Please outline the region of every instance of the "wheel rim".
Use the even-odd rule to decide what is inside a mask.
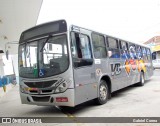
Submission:
[[[143,85],[144,82],[144,75],[142,73],[142,80],[141,81]]]
[[[100,88],[100,99],[104,101],[105,99],[106,101],[107,95],[107,90],[105,86],[103,85],[101,85]]]

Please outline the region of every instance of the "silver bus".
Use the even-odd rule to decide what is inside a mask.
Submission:
[[[65,20],[58,20],[33,27],[23,32],[22,33],[19,42],[19,49],[18,56],[20,83],[20,95],[22,104],[28,104],[44,106],[46,105],[63,106],[68,106],[72,107],[90,100],[95,100],[99,104],[105,104],[111,96],[111,93],[118,90],[133,84],[137,83],[142,87],[147,79],[148,80],[153,74],[153,69],[152,62],[151,53],[150,49],[146,46],[141,45],[126,41],[115,37],[100,33],[77,26],[73,25],[69,25]]]

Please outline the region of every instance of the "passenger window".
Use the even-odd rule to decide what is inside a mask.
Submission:
[[[94,50],[94,54],[95,58],[106,58],[107,57],[107,53],[106,49],[105,40],[104,36],[94,33],[92,33],[92,38]]]
[[[74,67],[79,67],[83,66],[92,65],[93,61],[91,51],[91,47],[89,39],[90,38],[86,35],[72,32],[71,35],[72,42],[71,43],[71,49],[73,61]]]
[[[108,52],[109,59],[110,58],[120,58],[120,54],[118,46],[118,40],[110,37],[107,38],[107,39],[109,47]]]
[[[129,50],[130,58],[133,59],[137,59],[136,48],[137,47],[133,44],[129,44]]]
[[[130,58],[128,50],[128,43],[124,41],[120,41],[120,44],[121,56],[122,59],[129,59]]]
[[[138,59],[142,59],[142,50],[141,46],[137,46],[136,53],[137,53],[137,57]]]
[[[148,60],[151,60],[151,54],[150,49],[147,49],[147,56]]]
[[[147,53],[146,48],[143,47],[142,50],[143,59],[146,60],[147,60]]]

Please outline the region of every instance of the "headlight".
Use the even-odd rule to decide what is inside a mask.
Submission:
[[[29,93],[28,90],[29,90],[28,87],[24,86],[25,85],[20,85],[20,91],[23,93]]]
[[[60,93],[66,91],[67,87],[67,84],[64,82],[62,83],[56,88],[55,93]]]

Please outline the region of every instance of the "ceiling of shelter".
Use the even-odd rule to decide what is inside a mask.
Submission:
[[[4,50],[6,42],[7,43],[16,43],[19,39],[21,32],[35,25],[36,25],[39,14],[43,0],[0,0],[0,50]],[[14,44],[10,44],[9,46],[10,50],[13,46],[13,49],[11,50],[15,50],[14,47],[15,46]]]

